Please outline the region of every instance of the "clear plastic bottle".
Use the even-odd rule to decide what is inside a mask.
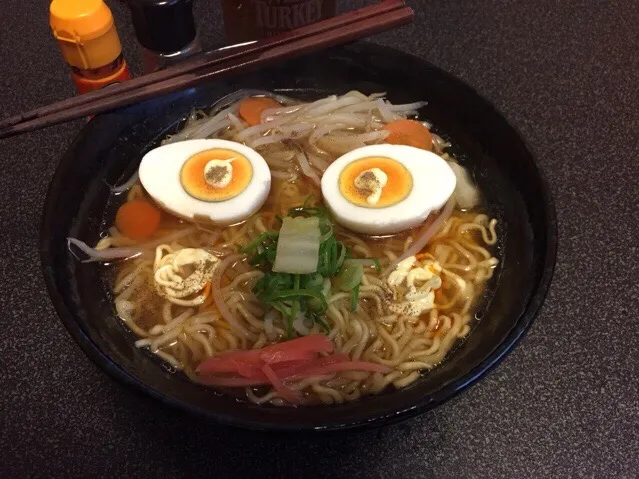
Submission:
[[[79,93],[84,93],[102,88],[105,86],[127,80],[131,78],[126,62],[122,54],[122,48],[111,12],[102,0],[53,0],[50,5],[50,25],[65,60],[70,66],[74,83]]]

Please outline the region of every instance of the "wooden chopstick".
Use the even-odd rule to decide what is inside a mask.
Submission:
[[[0,121],[0,138],[35,129],[38,127],[25,129],[21,128],[12,129],[11,127],[25,124],[34,125],[31,121],[68,110],[74,110],[83,105],[94,104],[99,100],[121,96],[125,93],[140,90],[148,85],[157,84],[204,69],[209,69],[217,65],[222,65],[221,70],[228,71],[227,63],[235,59],[246,57],[316,35],[323,34],[330,35],[331,31],[358,22],[373,18],[405,7],[404,0],[384,0],[383,2],[356,10],[279,35],[255,42],[222,48],[202,54],[169,68],[100,90],[61,101],[20,114]],[[136,98],[129,96],[122,96],[122,98]],[[88,114],[100,112],[91,110]]]
[[[326,32],[296,39],[256,53],[247,54],[229,61],[218,62],[212,67],[199,69],[192,72],[172,77],[166,80],[151,84],[117,95],[110,95],[91,102],[78,105],[44,116],[10,126],[0,131],[0,139],[35,130],[83,117],[92,114],[97,114],[178,90],[188,88],[221,76],[244,71],[268,64],[273,62],[356,40],[360,38],[408,23],[412,20],[413,12],[410,7],[403,7],[362,20],[352,22]]]

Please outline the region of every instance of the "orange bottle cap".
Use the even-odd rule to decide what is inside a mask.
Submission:
[[[121,45],[111,12],[105,3],[101,0],[53,0],[50,5],[50,25],[57,40],[65,60],[71,65],[81,69],[96,69],[113,62],[121,53]]]

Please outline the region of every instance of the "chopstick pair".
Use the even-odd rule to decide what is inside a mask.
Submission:
[[[413,19],[413,11],[401,0],[385,0],[378,4],[359,9],[270,38],[211,51],[167,69],[100,90],[58,102],[0,121],[0,138],[5,138],[95,114],[101,113],[175,91],[191,87],[222,76],[255,68],[277,61],[345,43],[408,23]]]

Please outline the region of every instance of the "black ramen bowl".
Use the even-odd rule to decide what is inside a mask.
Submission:
[[[172,94],[97,117],[88,123],[63,157],[49,189],[41,229],[40,252],[45,279],[55,308],[69,332],[88,356],[113,377],[168,404],[223,424],[263,430],[335,430],[385,424],[410,417],[432,408],[470,386],[495,366],[525,333],[542,306],[553,274],[557,243],[557,225],[552,197],[527,145],[500,114],[467,85],[439,69],[411,55],[371,44],[355,44],[277,65],[270,68]],[[385,91],[394,104],[426,99],[429,104],[420,111],[420,117],[434,123],[434,131],[453,143],[453,153],[472,170],[485,195],[491,215],[499,218],[502,255],[498,273],[489,287],[493,298],[480,309],[474,331],[450,353],[445,362],[409,387],[341,405],[291,408],[257,406],[194,384],[181,374],[172,373],[153,355],[134,346],[135,337],[116,316],[109,294],[97,265],[79,263],[67,250],[66,237],[77,237],[91,244],[96,242],[108,219],[104,216],[110,185],[121,183],[134,172],[143,155],[167,133],[172,131],[193,107],[207,107],[225,95],[245,87],[283,92],[290,96],[310,99],[356,89],[366,93]]]

